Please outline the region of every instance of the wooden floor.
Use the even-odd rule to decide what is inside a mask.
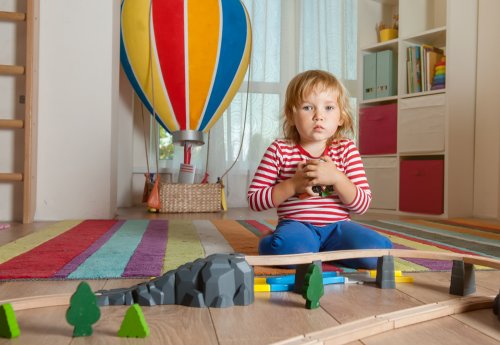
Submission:
[[[71,338],[72,328],[65,320],[66,307],[54,307],[18,312],[16,316],[21,330],[21,336],[14,340],[0,339],[0,344],[195,344],[266,344],[366,317],[429,303],[451,299],[457,296],[448,295],[450,272],[405,274],[414,276],[414,284],[400,283],[395,290],[379,289],[371,285],[326,285],[320,309],[308,310],[304,308],[305,301],[300,295],[292,293],[256,293],[254,304],[244,307],[218,308],[194,308],[170,305],[166,306],[142,307],[152,335],[145,339],[123,339],[116,336],[127,307],[106,307],[101,309],[101,318],[94,326],[94,335],[83,338]],[[470,344],[477,345],[500,344],[500,322],[490,308],[458,315],[445,317],[363,339],[350,344],[384,345],[397,344]],[[30,296],[74,292],[79,281],[32,281],[28,282],[0,282],[0,300]],[[152,218],[187,219],[239,219],[274,218],[274,213],[254,213],[245,209],[233,209],[225,213],[200,214],[152,215],[141,209],[123,209],[118,212],[117,218],[124,219]],[[500,271],[476,272],[477,296],[491,296],[498,294],[500,286]],[[10,229],[0,231],[0,245],[11,242],[48,224],[42,222],[28,225],[12,224]],[[142,280],[123,279],[119,280],[98,280],[89,282],[94,290],[133,286]],[[381,219],[383,215],[373,214],[362,218]]]

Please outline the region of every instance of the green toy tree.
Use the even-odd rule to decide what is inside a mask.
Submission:
[[[7,304],[0,305],[0,337],[7,338],[11,339],[19,336],[20,332],[16,317],[13,308],[11,304],[7,303]]]
[[[78,285],[77,289],[70,299],[70,305],[66,313],[66,319],[68,323],[74,326],[73,336],[75,337],[92,335],[92,325],[100,319],[100,310],[97,304],[97,299],[90,287],[86,282],[82,282]]]
[[[319,266],[315,264],[311,264],[308,269],[308,271],[304,278],[304,282],[302,290],[303,291],[302,295],[306,300],[306,309],[314,309],[320,306],[319,302],[324,293],[323,279],[321,270]]]
[[[138,304],[133,304],[127,311],[120,328],[118,332],[118,336],[125,337],[144,338],[150,334],[150,331],[143,314],[142,310]]]

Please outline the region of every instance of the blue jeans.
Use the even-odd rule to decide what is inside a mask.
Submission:
[[[278,224],[274,233],[261,239],[259,245],[259,254],[265,255],[298,254],[298,253],[362,249],[388,249],[392,248],[392,244],[390,240],[374,231],[351,221],[343,221],[337,222],[323,226],[318,226],[293,220],[281,220]],[[377,263],[377,257],[371,258],[347,259],[336,261],[345,266],[353,268],[376,269]]]

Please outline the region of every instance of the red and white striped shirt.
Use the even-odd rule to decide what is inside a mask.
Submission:
[[[291,219],[311,223],[315,225],[324,225],[334,222],[350,219],[350,212],[361,214],[365,213],[371,203],[371,193],[359,152],[353,141],[348,139],[343,139],[334,142],[325,149],[324,155],[330,156],[335,163],[338,170],[344,173],[353,183],[357,189],[355,199],[348,205],[343,204],[336,192],[327,197],[309,197],[305,199],[300,199],[295,195],[278,206],[277,212],[279,219]],[[297,164],[304,160],[319,158],[310,156],[302,147],[284,140],[275,140],[267,149],[259,165],[248,190],[247,197],[250,208],[255,211],[261,211],[275,207],[272,200],[272,190],[275,185],[293,176],[297,168]]]

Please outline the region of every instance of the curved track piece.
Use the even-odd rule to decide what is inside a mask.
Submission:
[[[369,249],[365,250],[351,250],[309,253],[286,255],[245,256],[246,261],[252,266],[276,266],[302,264],[306,264],[317,260],[328,261],[346,259],[372,257],[391,256],[403,258],[422,258],[438,260],[462,260],[466,263],[485,266],[497,269],[500,269],[500,260],[473,255],[454,253],[412,250],[396,249]]]
[[[332,342],[339,345],[348,343],[388,331],[422,322],[433,320],[442,317],[475,310],[482,309],[491,308],[493,303],[494,296],[484,297],[475,296],[471,297],[460,298],[418,306],[389,313],[369,317],[328,328],[315,332],[309,333],[272,344],[274,345],[311,344],[320,344]]]

